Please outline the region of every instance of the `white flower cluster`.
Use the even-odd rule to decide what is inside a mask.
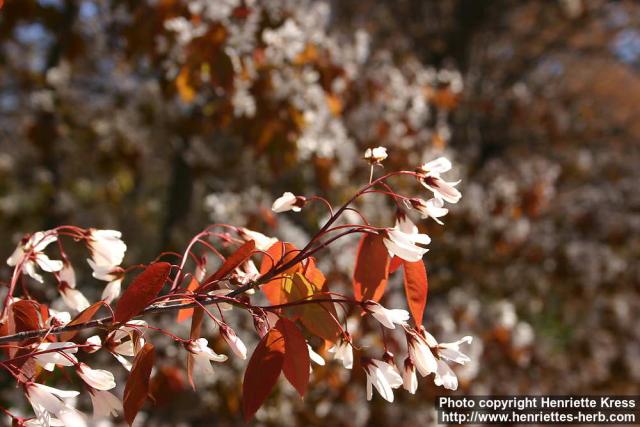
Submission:
[[[42,275],[37,272],[37,267],[47,272],[55,273],[58,281],[58,289],[65,304],[74,311],[82,311],[90,305],[87,299],[76,287],[76,279],[74,270],[63,253],[63,260],[51,260],[44,252],[47,247],[58,240],[59,235],[57,230],[50,230],[37,232],[25,237],[18,245],[12,254],[7,260],[8,265],[17,268],[40,283],[44,282]],[[113,230],[105,230],[89,229],[74,237],[83,239],[91,253],[91,258],[87,260],[92,269],[95,278],[109,282],[103,292],[102,298],[109,303],[119,295],[123,276],[123,271],[119,266],[123,259],[127,246],[121,239],[121,232]]]

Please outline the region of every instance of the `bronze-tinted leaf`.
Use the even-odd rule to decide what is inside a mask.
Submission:
[[[295,323],[285,318],[281,318],[274,327],[281,332],[284,338],[285,348],[283,367],[283,371],[286,378],[297,391],[303,397],[308,386],[310,369],[310,359],[305,339]]]
[[[65,326],[73,326],[73,325],[85,323],[91,320],[102,306],[106,304],[105,302],[99,301],[90,306],[81,312],[70,322]],[[65,332],[60,335],[60,341],[69,341],[76,336],[79,331],[72,331],[74,330]]]
[[[205,286],[223,278],[224,278],[250,257],[255,249],[255,241],[249,240],[240,247],[232,254],[228,257],[219,269],[207,278],[204,282]]]
[[[243,395],[243,409],[245,421],[249,421],[260,407],[268,396],[276,383],[283,367],[285,350],[285,341],[281,331],[277,329],[273,328],[262,338],[249,361],[244,377],[242,389]]]
[[[379,301],[383,294],[388,280],[390,259],[381,235],[373,234],[365,234],[362,238],[359,245],[353,279],[354,295],[357,300],[365,300],[370,299],[375,301]]]
[[[151,373],[155,360],[155,350],[153,344],[147,343],[137,354],[133,362],[131,372],[126,384],[123,398],[124,416],[129,425],[132,425],[137,414],[143,406],[149,391],[149,382]]]
[[[409,309],[413,317],[415,322],[418,326],[422,324],[423,316],[427,300],[428,284],[426,269],[423,260],[413,262],[403,261],[404,277],[404,285]]]
[[[126,322],[144,310],[153,299],[155,299],[162,289],[170,273],[171,265],[165,262],[159,262],[150,265],[134,279],[118,301],[115,311],[115,322]]]

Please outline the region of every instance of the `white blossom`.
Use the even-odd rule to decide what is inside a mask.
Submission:
[[[102,341],[99,336],[95,335],[88,338],[85,343],[88,347],[85,347],[85,351],[89,353],[93,353],[99,350],[102,346]]]
[[[300,196],[296,196],[290,192],[285,192],[282,196],[275,200],[272,206],[272,210],[277,213],[286,212],[290,210],[294,212],[301,212],[301,207],[305,204],[305,199]]]
[[[367,378],[367,400],[371,400],[374,386],[382,397],[389,402],[393,402],[394,398],[393,389],[399,387],[403,384],[403,380],[394,367],[382,361],[373,359],[363,364],[363,368],[365,371]]]
[[[71,316],[69,312],[63,311],[57,311],[50,308],[49,311],[49,317],[45,323],[46,327],[52,327],[63,326],[71,321]]]
[[[222,336],[227,343],[230,347],[234,354],[235,354],[242,359],[246,359],[247,351],[246,347],[242,340],[237,336],[234,330],[226,326],[222,326],[220,330]]]
[[[95,264],[101,266],[116,266],[120,265],[124,257],[127,247],[125,243],[121,239],[121,232],[114,230],[105,230],[89,229],[88,235],[86,239],[88,246],[92,253],[92,259]]]
[[[256,281],[260,277],[260,273],[253,261],[249,259],[243,263],[240,267],[236,268],[235,273],[235,278],[240,284],[245,285],[252,282]]]
[[[107,391],[91,389],[90,388],[89,393],[92,402],[93,410],[93,418],[102,418],[116,416],[123,411],[123,405],[119,398]]]
[[[271,237],[269,237],[261,233],[245,228],[239,228],[238,232],[242,238],[246,241],[253,240],[255,243],[256,249],[264,251],[268,250],[270,247],[278,241],[278,239]]]
[[[121,364],[126,369],[130,371],[132,367],[131,362],[124,356],[133,357],[136,353],[136,348],[141,348],[145,342],[143,337],[139,334],[138,330],[147,326],[147,323],[143,320],[138,320],[134,319],[127,322],[127,326],[123,326],[110,333],[106,340],[109,351]],[[125,341],[125,337],[130,339]]]
[[[343,339],[338,343],[327,351],[334,353],[334,359],[342,361],[344,368],[348,369],[352,369],[353,365],[353,352],[351,344],[348,340]]]
[[[399,214],[394,228],[387,229],[384,234],[383,241],[391,257],[396,256],[410,262],[418,262],[428,250],[417,244],[427,245],[432,241],[428,235],[419,233],[417,226],[410,221],[407,216],[403,214]]]
[[[381,162],[385,160],[388,156],[386,148],[381,146],[373,148],[368,148],[365,152],[364,159],[368,161],[371,165],[377,164],[381,164]]]
[[[114,375],[109,371],[98,369],[93,369],[83,363],[79,363],[77,374],[90,386],[98,390],[110,390],[116,386]]]
[[[465,354],[460,351],[460,345],[463,343],[471,344],[472,340],[472,336],[466,336],[455,342],[447,343],[439,343],[437,347],[439,356],[444,359],[449,361],[463,365],[471,360],[468,355]]]
[[[317,364],[321,366],[325,366],[325,361],[323,357],[321,355],[314,351],[312,347],[308,344],[307,344],[310,360]]]
[[[41,365],[46,371],[53,371],[55,365],[66,366],[73,366],[77,361],[76,357],[72,355],[78,352],[76,343],[69,342],[45,342],[39,344],[36,350],[37,352],[48,351],[48,352],[35,355],[34,358],[40,366]]]
[[[432,218],[437,224],[443,225],[443,222],[438,218],[440,218],[448,214],[448,209],[444,208],[444,200],[439,197],[435,197],[426,201],[419,199],[411,199],[410,202],[413,207],[420,213],[423,219]]]
[[[213,376],[214,372],[211,362],[223,362],[227,360],[227,356],[218,354],[208,347],[208,341],[204,338],[199,338],[199,339],[191,341],[187,347],[188,351],[192,353],[194,364],[194,369],[201,372]]]
[[[415,366],[411,361],[411,360],[408,356],[405,360],[402,374],[403,382],[403,388],[409,392],[414,395],[417,390],[418,384]]]
[[[101,299],[109,304],[120,295],[122,282],[124,278],[124,270],[120,267],[109,265],[98,265],[91,259],[86,259],[93,271],[92,275],[94,278],[109,282],[102,291]]]
[[[78,290],[67,286],[63,286],[59,288],[60,294],[65,304],[72,309],[79,312],[84,310],[90,306],[90,304],[86,297]]]
[[[444,181],[439,174],[449,171],[452,166],[451,162],[445,157],[441,157],[439,158],[424,164],[418,168],[417,172],[420,174],[420,181],[422,185],[433,192],[435,196],[440,197],[450,203],[457,203],[461,197],[461,193],[454,187],[461,181],[451,182]]]
[[[12,254],[7,260],[7,264],[12,267],[22,263],[22,271],[37,281],[43,284],[43,278],[36,270],[36,266],[47,272],[59,272],[63,267],[63,262],[59,260],[52,260],[43,252],[46,247],[57,240],[57,233],[54,231],[39,231],[24,239],[20,242]]]
[[[447,389],[452,390],[456,390],[458,386],[458,381],[456,376],[452,369],[442,360],[437,360],[437,368],[435,372],[434,384],[438,386],[442,386]]]
[[[371,313],[373,317],[377,320],[384,326],[390,329],[395,329],[395,325],[405,325],[410,316],[406,310],[400,309],[388,309],[377,303],[372,301],[369,301],[366,306],[366,310]]]
[[[73,268],[69,262],[65,259],[63,262],[63,268],[59,272],[59,280],[63,283],[72,288],[76,288],[76,279],[75,272]]]
[[[427,344],[420,336],[408,335],[408,350],[411,360],[420,374],[420,375],[424,377],[436,371],[437,367],[437,360],[436,358]]]
[[[36,415],[37,420],[41,426],[60,425],[71,427],[80,427],[87,425],[81,413],[76,410],[67,404],[63,399],[79,396],[79,392],[75,391],[62,390],[36,383],[28,383],[25,387],[27,397]]]

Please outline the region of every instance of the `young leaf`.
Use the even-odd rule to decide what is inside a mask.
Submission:
[[[124,417],[128,424],[132,425],[137,414],[142,407],[149,391],[149,381],[151,373],[155,360],[155,350],[153,344],[147,343],[137,354],[133,362],[131,372],[126,384],[123,397]]]
[[[78,314],[74,319],[69,322],[66,326],[72,326],[78,324],[85,323],[92,319],[101,307],[107,303],[100,301],[90,306]],[[65,332],[60,335],[60,341],[64,342],[69,341],[79,332],[79,330],[75,331],[74,330]]]
[[[244,377],[242,389],[243,397],[243,409],[245,421],[249,421],[265,400],[273,388],[283,368],[285,349],[285,341],[281,331],[277,329],[273,328],[261,340],[255,350],[248,364]]]
[[[402,258],[398,257],[399,256],[395,256],[391,259],[389,269],[389,274],[391,274],[398,270],[399,267],[402,266],[403,261]]]
[[[323,273],[317,268],[315,259],[311,256],[308,260],[307,264],[304,269],[304,276],[318,289],[323,290],[326,279]]]
[[[20,332],[32,330],[36,330],[40,328],[39,311],[40,304],[33,300],[20,300],[15,302],[11,305],[13,314],[13,318],[15,326],[15,332]]]
[[[316,303],[302,304],[288,308],[286,312],[289,318],[299,318],[305,328],[314,334],[330,342],[335,343],[341,332],[336,322],[337,316],[334,303],[328,302],[318,302]],[[322,295],[316,295],[318,291],[317,287],[304,276],[300,273],[295,273],[292,280],[290,282],[291,286],[284,286],[287,291],[285,302],[298,301],[305,299],[326,299],[330,296]]]
[[[296,325],[291,321],[282,317],[276,324],[275,328],[281,332],[284,338],[285,348],[283,367],[283,371],[286,378],[303,398],[309,382],[310,362],[309,354],[305,339]]]
[[[418,326],[422,324],[423,316],[427,300],[428,284],[426,269],[422,260],[415,262],[411,262],[403,261],[404,277],[404,285],[409,309],[413,317],[415,322]]]
[[[381,235],[369,234],[365,234],[362,238],[359,245],[353,279],[354,295],[357,300],[365,300],[370,299],[375,301],[379,301],[383,294],[388,280],[390,259]]]
[[[219,269],[211,275],[204,281],[205,287],[209,284],[225,277],[241,264],[249,258],[255,249],[255,241],[249,240],[240,247],[232,254],[228,257]]]
[[[115,322],[126,322],[144,310],[147,306],[161,291],[170,273],[171,265],[165,262],[159,262],[150,265],[134,279],[118,301],[115,311]]]
[[[284,265],[295,257],[299,251],[293,244],[285,242],[277,242],[269,248],[261,263],[260,272],[263,275],[270,271],[276,265],[281,261],[280,265]],[[284,288],[288,283],[290,286],[290,276],[300,269],[301,265],[298,263],[279,274],[280,277],[263,284],[261,288],[272,305],[277,305],[286,302],[286,297],[284,292]]]
[[[193,314],[193,308],[187,308],[183,309],[179,309],[176,321],[180,323],[191,317]],[[186,290],[192,292],[196,290],[200,285],[196,279],[192,277],[190,282]],[[182,301],[185,303],[190,302],[190,300],[186,299]]]

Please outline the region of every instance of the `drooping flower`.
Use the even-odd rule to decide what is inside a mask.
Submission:
[[[58,275],[60,282],[61,282],[72,288],[76,288],[76,279],[75,272],[68,260],[64,259],[63,262],[63,268],[59,271]]]
[[[95,335],[93,335],[86,340],[85,345],[88,346],[84,348],[85,351],[89,353],[94,353],[99,350],[102,346],[102,341],[99,336]]]
[[[438,349],[438,355],[443,359],[456,363],[463,365],[471,360],[469,356],[465,354],[460,351],[460,345],[464,343],[471,344],[473,338],[470,336],[466,336],[455,342],[447,343],[439,343],[437,347]]]
[[[437,360],[428,345],[422,337],[409,334],[407,336],[409,357],[417,369],[421,376],[425,377],[430,374],[436,371],[437,367]]]
[[[71,427],[80,427],[87,425],[81,413],[74,408],[68,405],[63,399],[79,396],[79,392],[68,390],[62,390],[32,382],[25,385],[26,396],[30,403],[36,415],[37,420],[41,426],[60,425]]]
[[[221,325],[220,330],[222,336],[227,343],[230,347],[234,354],[235,354],[242,359],[246,359],[247,351],[246,347],[242,340],[237,336],[234,330],[230,328],[225,325]]]
[[[209,375],[213,375],[214,371],[211,362],[223,362],[227,360],[227,356],[215,353],[208,345],[208,341],[204,338],[199,338],[199,339],[190,341],[186,347],[188,351],[192,353],[195,370],[202,372]]]
[[[120,295],[122,282],[124,278],[124,271],[121,267],[109,265],[98,265],[91,259],[86,259],[93,271],[93,277],[99,280],[107,281],[108,282],[102,292],[101,299],[109,304]]]
[[[414,339],[419,342],[424,338],[425,343],[438,355],[438,359],[436,359],[434,384],[438,386],[442,386],[450,390],[454,390],[458,388],[458,379],[452,369],[447,365],[446,361],[457,363],[463,365],[472,360],[468,356],[460,351],[460,345],[464,343],[470,344],[474,338],[470,336],[466,336],[456,341],[448,343],[440,343],[428,332],[423,329],[421,332],[422,336]],[[409,350],[411,355],[411,344]],[[434,355],[429,351],[432,356]]]
[[[366,160],[372,165],[380,165],[388,156],[386,147],[379,146],[374,148],[369,148],[365,151],[364,158]]]
[[[146,327],[147,323],[143,320],[134,319],[127,322],[127,326],[123,326],[110,333],[105,340],[105,346],[110,352],[121,364],[124,368],[130,371],[132,367],[131,362],[125,356],[133,357],[136,353],[136,349],[144,346],[145,342],[140,332],[140,328]]]
[[[79,312],[84,310],[90,306],[90,304],[86,297],[78,290],[65,285],[66,284],[59,284],[59,290],[60,294],[65,304],[72,309]]]
[[[80,377],[90,386],[96,389],[105,391],[114,388],[116,385],[114,375],[108,371],[100,369],[93,369],[83,363],[79,363],[77,372]]]
[[[417,226],[402,212],[398,212],[395,227],[390,229],[385,230],[383,241],[391,257],[396,256],[410,262],[418,262],[428,250],[417,244],[427,245],[432,241],[428,235],[419,233]]]
[[[450,203],[457,203],[461,197],[461,192],[454,187],[461,181],[451,182],[444,181],[439,174],[449,171],[452,166],[451,162],[445,157],[441,157],[424,164],[417,169],[420,183],[428,189],[432,191],[434,195],[441,198]]]
[[[403,383],[403,388],[409,392],[414,395],[417,390],[418,384],[415,366],[414,365],[409,357],[407,357],[404,362],[404,366],[402,375]]]
[[[404,325],[410,317],[409,313],[405,310],[401,309],[388,309],[373,301],[367,301],[365,308],[370,314],[384,326],[390,329],[395,329],[395,325]]]
[[[59,260],[52,260],[43,252],[46,247],[57,240],[57,233],[54,231],[40,231],[24,238],[18,245],[12,254],[6,261],[9,266],[14,267],[22,262],[22,271],[37,281],[43,284],[43,278],[36,270],[37,267],[47,272],[59,272],[63,267],[63,262]]]
[[[382,397],[389,402],[393,402],[394,398],[393,389],[400,387],[403,383],[402,378],[392,366],[382,361],[373,359],[363,361],[363,368],[367,377],[367,400],[371,400],[374,386]]]
[[[413,208],[415,208],[421,215],[423,219],[431,218],[437,223],[441,225],[445,224],[438,218],[440,218],[448,214],[448,209],[444,208],[444,200],[439,197],[435,197],[426,201],[416,198],[410,199],[410,202]]]
[[[278,241],[278,239],[271,237],[269,237],[261,233],[245,228],[238,228],[238,234],[246,241],[254,240],[256,249],[264,251],[268,250],[270,247]]]
[[[353,352],[348,336],[338,342],[335,346],[331,347],[328,351],[334,354],[334,359],[342,361],[344,368],[348,369],[352,369],[353,365]]]
[[[47,351],[44,353],[36,354],[33,359],[47,371],[53,371],[55,365],[66,366],[72,366],[78,361],[74,355],[78,350],[76,344],[71,342],[44,342],[39,344],[38,345],[36,351],[41,352]]]
[[[236,268],[234,277],[240,285],[245,285],[252,282],[256,281],[260,277],[260,273],[255,264],[252,260],[247,260],[240,266]]]
[[[49,316],[45,323],[46,327],[57,327],[65,325],[71,321],[71,316],[69,312],[63,311],[57,311],[53,309],[49,308]]]
[[[116,416],[123,411],[123,405],[119,398],[107,391],[89,389],[89,393],[93,408],[93,418],[102,418]]]
[[[290,210],[294,212],[299,212],[306,203],[306,198],[302,196],[296,196],[290,192],[285,192],[282,196],[275,200],[272,206],[272,210],[276,213],[286,212]]]
[[[95,264],[101,266],[116,266],[120,265],[124,257],[127,247],[125,243],[121,239],[121,232],[114,230],[101,230],[90,228],[85,239],[92,254],[92,259]]]
[[[438,386],[442,386],[447,389],[452,390],[456,390],[458,386],[458,381],[456,376],[452,369],[448,366],[446,362],[440,359],[437,362],[437,368],[435,372],[434,384]]]
[[[317,364],[321,366],[325,366],[325,361],[323,357],[321,355],[314,351],[312,347],[308,344],[307,344],[310,360]]]

